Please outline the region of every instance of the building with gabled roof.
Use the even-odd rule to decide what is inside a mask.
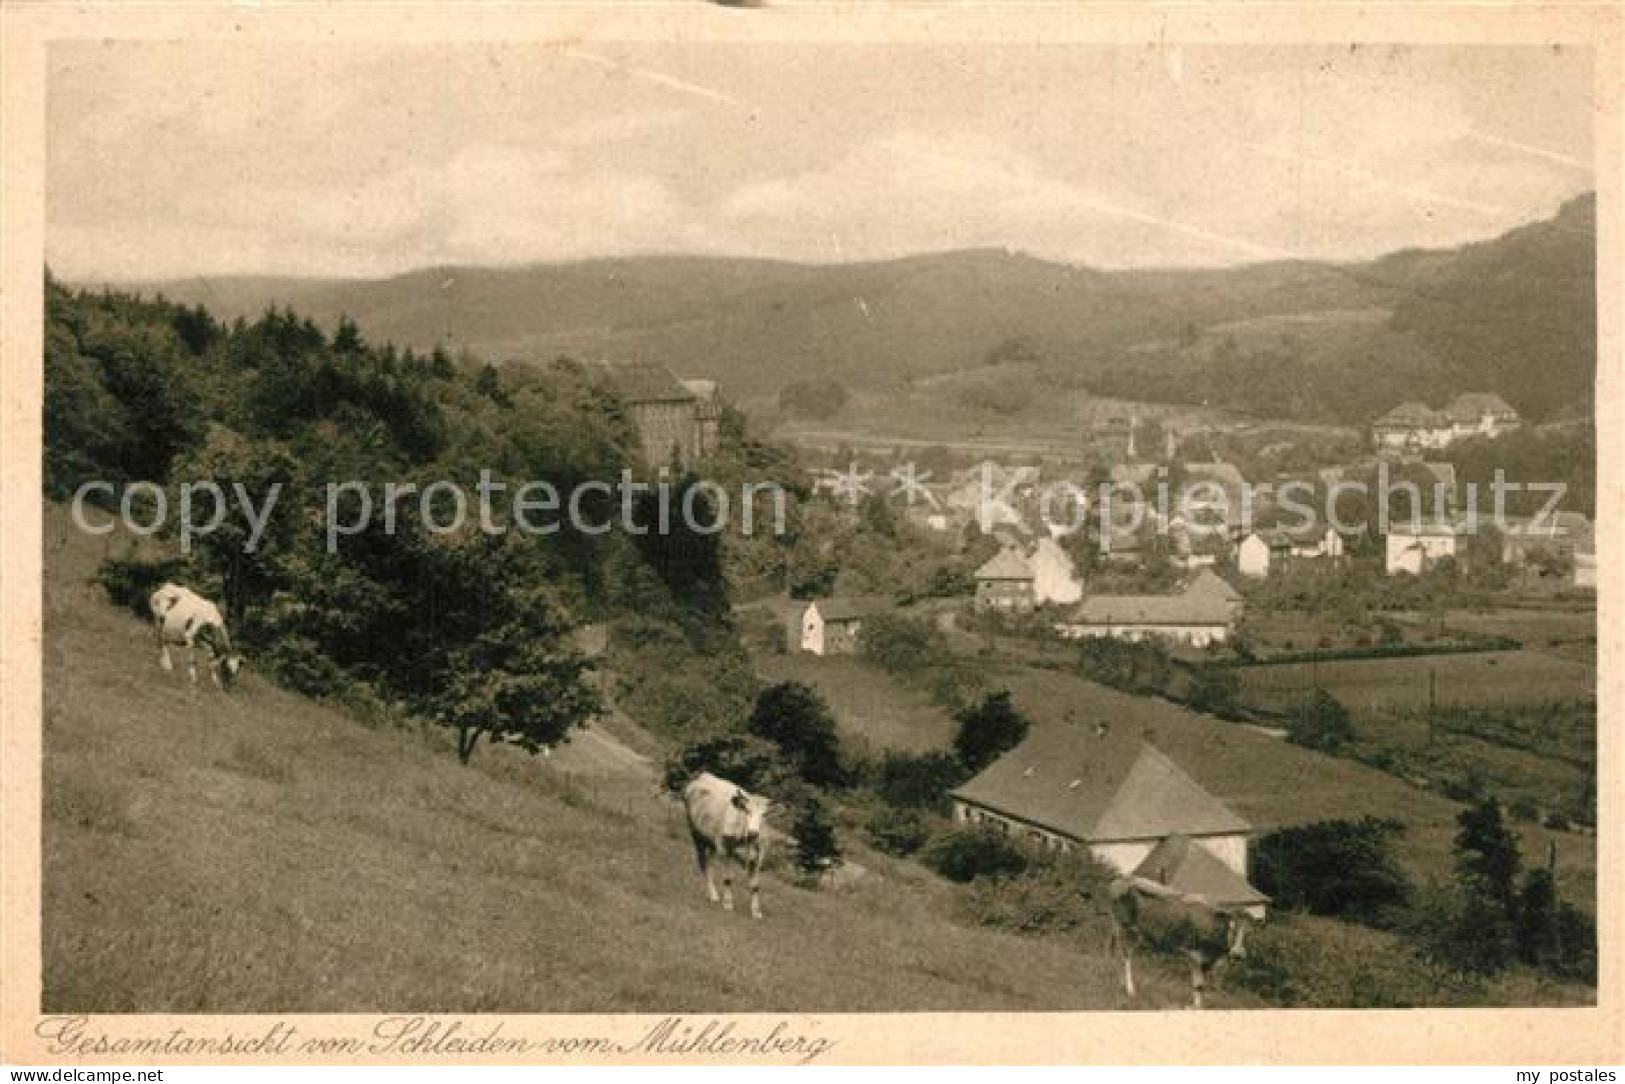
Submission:
[[[596,364],[630,413],[637,432],[644,461],[652,469],[675,465],[680,469],[691,466],[715,448],[720,407],[717,401],[715,382],[704,380],[680,381],[664,365],[648,362],[604,362]]]
[[[1473,436],[1495,437],[1518,428],[1522,421],[1514,408],[1498,395],[1488,392],[1465,392],[1457,395],[1443,410],[1434,410],[1418,402],[1403,403],[1372,422],[1373,444],[1378,451],[1413,452],[1444,448],[1457,440]]]
[[[1211,794],[1136,729],[1103,724],[1036,726],[1022,743],[951,793],[957,823],[987,825],[1030,844],[1061,851],[1085,851],[1124,875],[1135,873],[1166,839],[1183,835],[1245,882],[1250,824]],[[1190,875],[1209,875],[1197,865]]]
[[[866,618],[889,610],[893,607],[889,600],[878,596],[847,596],[813,600],[802,608],[797,623],[800,650],[822,656],[834,654],[854,654],[860,649],[862,624]]]
[[[1036,605],[1034,571],[1015,546],[1006,546],[977,569],[974,575],[976,585],[975,608],[978,612],[992,611],[1022,613],[1030,612]]]
[[[1227,640],[1244,606],[1240,594],[1210,570],[1203,569],[1194,580],[1175,595],[1094,595],[1087,597],[1066,619],[1056,624],[1056,632],[1067,639],[1108,636],[1135,641],[1157,638],[1204,647]]]
[[[1264,919],[1269,898],[1248,883],[1243,875],[1232,869],[1210,851],[1184,835],[1171,835],[1160,842],[1133,872],[1134,876],[1169,888],[1183,895],[1200,897],[1214,907],[1243,912],[1256,920]]]

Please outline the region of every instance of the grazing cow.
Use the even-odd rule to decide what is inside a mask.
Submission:
[[[1132,876],[1115,879],[1110,886],[1112,928],[1110,947],[1122,957],[1125,994],[1136,996],[1132,965],[1134,949],[1145,945],[1180,949],[1191,963],[1192,1007],[1202,1009],[1204,991],[1209,977],[1217,976],[1231,960],[1245,957],[1245,937],[1255,920],[1242,910],[1215,906],[1204,896],[1182,893],[1145,877]]]
[[[189,673],[194,686],[197,681],[197,655],[200,648],[209,651],[208,665],[216,686],[228,690],[242,666],[242,656],[233,653],[223,618],[215,604],[184,587],[167,582],[150,596],[149,604],[160,649],[160,666],[167,671],[174,669],[169,649],[174,645],[188,650]]]
[[[762,918],[759,887],[760,871],[766,848],[765,819],[770,803],[767,798],[750,794],[743,788],[709,773],[702,773],[688,783],[683,792],[685,810],[700,869],[711,902],[721,901],[725,909],[733,910],[732,876],[730,867],[724,866],[724,890],[720,898],[714,882],[711,866],[712,860],[737,863],[748,875],[751,897],[750,906],[752,917]]]

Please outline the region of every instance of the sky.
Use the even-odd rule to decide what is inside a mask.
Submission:
[[[1360,260],[1405,247],[1453,246],[1551,215],[1562,201],[1594,187],[1590,51],[1539,47],[1344,47],[621,43],[433,44],[79,42],[52,45],[47,86],[47,263],[74,282],[249,274],[380,277],[430,265],[501,265],[673,251],[835,263],[986,246],[1097,268],[1233,265],[1282,258]]]

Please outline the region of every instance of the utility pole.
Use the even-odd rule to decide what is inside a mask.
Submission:
[[[1436,702],[1436,668],[1430,667],[1429,671],[1428,686],[1428,742],[1430,746],[1434,743],[1435,737]]]

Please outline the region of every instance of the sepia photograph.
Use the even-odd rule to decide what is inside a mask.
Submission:
[[[1599,780],[1599,395],[1599,233],[1603,127],[1598,50],[1587,44],[795,36],[792,10],[696,8],[773,34],[391,38],[348,35],[64,36],[41,44],[38,339],[6,364],[39,372],[26,500],[38,507],[37,563],[36,717],[5,720],[38,734],[37,1005],[25,1024],[42,1057],[483,1055],[838,1059],[826,1014],[1150,1013],[1171,1022],[1297,1010],[1596,1009],[1605,960],[1600,899]],[[258,1026],[257,1048],[204,1037],[110,1039],[104,1021],[148,1015],[384,1014],[353,1050]],[[580,1014],[570,1038],[522,1038],[503,1014]]]

